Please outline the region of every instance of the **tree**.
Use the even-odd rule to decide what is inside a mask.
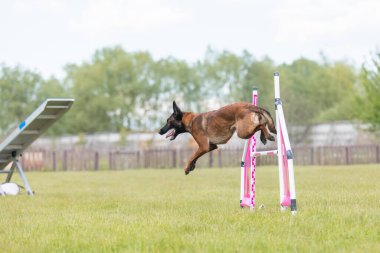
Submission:
[[[197,67],[203,69],[202,78],[203,86],[202,92],[215,109],[223,105],[234,102],[241,99],[244,93],[243,86],[247,72],[247,67],[248,65],[244,58],[227,51],[219,52],[212,50],[210,47],[207,52],[204,61]]]
[[[172,111],[172,101],[176,101],[183,111],[198,111],[201,109],[202,101],[204,98],[198,70],[197,66],[190,66],[187,62],[170,57],[168,58],[160,59],[154,63],[152,71],[154,78],[154,88],[150,88],[147,95],[144,108],[147,108],[145,115],[150,118],[150,124],[145,126],[153,130],[159,128],[166,120]]]
[[[357,93],[357,89],[356,84],[358,80],[357,75],[355,72],[354,68],[342,62],[337,62],[327,68],[327,72],[331,81],[331,84],[326,91],[327,94],[333,94],[332,96],[328,97],[329,101],[333,101],[329,104],[329,108],[324,108],[319,114],[317,118],[318,122],[326,121],[330,122],[334,121],[349,120],[354,120],[356,116],[355,111],[358,106],[357,102],[355,99]]]
[[[248,67],[247,74],[240,89],[240,96],[242,101],[252,101],[250,90],[251,91],[252,87],[257,87],[259,95],[259,106],[263,107],[272,112],[274,111],[274,93],[273,74],[275,71],[274,62],[269,58],[265,58],[260,61],[253,61]]]
[[[358,97],[358,101],[361,106],[359,113],[361,119],[371,124],[373,130],[380,130],[380,52],[377,52],[374,56],[372,60],[372,66],[363,65],[361,71],[360,75],[360,79],[363,90],[363,95]]]
[[[237,54],[227,51],[217,51],[209,48],[203,59],[191,64],[185,61],[171,57],[155,59],[147,52],[128,52],[120,47],[98,49],[91,59],[80,64],[69,64],[65,67],[66,75],[64,80],[58,80],[53,77],[45,80],[38,74],[18,66],[11,68],[4,65],[0,65],[0,101],[2,108],[0,112],[0,131],[5,131],[21,122],[32,110],[48,97],[72,97],[76,100],[70,112],[57,124],[47,134],[56,135],[67,133],[91,133],[105,131],[117,132],[135,130],[151,131],[158,129],[172,111],[172,101],[176,100],[182,110],[199,112],[218,108],[229,103],[240,101],[251,101],[251,90],[254,85],[259,88],[259,105],[274,113],[273,99],[274,95],[273,72],[280,71],[281,93],[288,124],[307,125],[327,121],[362,119],[367,122],[371,122],[374,128],[379,128],[379,67],[380,57],[377,53],[371,67],[363,66],[360,75],[360,86],[358,87],[357,75],[352,67],[343,62],[330,62],[323,56],[320,62],[302,58],[287,64],[276,66],[270,58],[256,59],[247,51]]]
[[[42,80],[40,85],[36,88],[35,95],[36,98],[33,104],[29,105],[33,108],[36,108],[48,98],[69,98],[71,97],[69,92],[58,79],[52,77],[47,80]],[[70,132],[69,123],[69,119],[66,115],[59,120],[59,124],[55,124],[48,130],[46,134],[52,136],[52,135],[56,136],[59,135],[66,134]]]
[[[1,106],[0,115],[0,131],[4,132],[8,131],[22,121],[35,109],[34,106],[36,99],[36,91],[41,84],[42,80],[41,76],[39,74],[26,70],[19,66],[12,68],[1,64],[0,69],[0,108]]]
[[[288,65],[281,65],[279,68],[281,75],[281,95],[282,99],[285,103],[285,109],[288,122],[303,125],[321,122],[325,119],[334,120],[350,119],[349,115],[345,114],[341,114],[339,118],[327,117],[326,112],[330,110],[338,110],[337,113],[339,116],[340,110],[344,110],[341,105],[345,105],[345,103],[353,93],[354,86],[356,79],[352,68],[344,64],[338,63],[334,65],[325,64],[325,65],[318,64],[317,62],[306,59],[299,59]]]
[[[158,94],[158,90],[159,84],[155,82],[155,77],[152,71],[154,62],[149,53],[141,52],[129,54],[119,47],[98,50],[94,55],[92,61],[83,63],[82,65],[70,65],[66,66],[67,77],[65,81],[66,84],[72,86],[72,94],[76,100],[76,102],[73,107],[71,122],[73,122],[72,129],[76,132],[118,131],[124,127],[128,129],[136,129],[141,128],[144,124],[149,125],[149,120],[142,116],[150,104],[146,103],[153,95]]]

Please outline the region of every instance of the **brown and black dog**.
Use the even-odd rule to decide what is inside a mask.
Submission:
[[[185,170],[186,176],[190,171],[194,170],[197,159],[206,153],[215,149],[217,149],[217,145],[227,143],[236,130],[238,137],[244,139],[248,139],[258,131],[261,131],[260,139],[265,145],[267,140],[274,141],[274,137],[268,132],[267,125],[271,133],[276,134],[275,126],[272,118],[269,112],[264,109],[248,103],[241,102],[232,104],[213,111],[202,113],[182,112],[173,100],[173,113],[167,120],[166,124],[158,133],[162,135],[171,130],[166,136],[166,138],[171,137],[170,140],[174,140],[179,134],[186,132],[190,133],[198,144],[198,149],[191,157],[186,165]]]

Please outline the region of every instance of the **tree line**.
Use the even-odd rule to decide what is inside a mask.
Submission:
[[[79,64],[69,64],[64,67],[65,76],[62,80],[52,77],[45,79],[38,73],[25,69],[20,66],[10,67],[4,64],[0,65],[0,131],[4,133],[21,121],[48,97],[72,97],[76,100],[70,112],[48,132],[52,135],[136,130],[143,131],[155,131],[165,122],[172,109],[172,101],[176,100],[183,111],[208,111],[236,101],[250,101],[252,86],[258,87],[259,93],[259,105],[274,113],[274,102],[273,72],[280,71],[281,93],[288,124],[302,125],[345,120],[370,123],[373,129],[380,129],[380,53],[375,53],[371,62],[363,64],[359,70],[344,62],[331,62],[324,57],[319,61],[302,58],[296,60],[289,64],[276,64],[269,57],[257,59],[247,51],[237,54],[227,51],[216,51],[209,48],[203,59],[191,63],[173,57],[154,59],[149,52],[128,52],[121,47],[98,49],[90,60]]]

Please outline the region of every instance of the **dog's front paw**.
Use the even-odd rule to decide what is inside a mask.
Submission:
[[[270,135],[269,136],[268,140],[272,141],[276,141],[275,140],[274,136]]]
[[[192,171],[195,169],[195,162],[191,162],[185,169],[185,175],[187,175]]]
[[[188,175],[191,171],[189,167],[185,168],[184,172],[185,170],[185,175]]]

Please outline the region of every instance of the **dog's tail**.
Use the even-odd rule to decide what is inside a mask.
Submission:
[[[267,123],[268,129],[269,129],[271,133],[276,134],[277,134],[277,132],[275,126],[274,121],[272,117],[269,112],[262,108],[259,108],[261,114],[267,119]]]

